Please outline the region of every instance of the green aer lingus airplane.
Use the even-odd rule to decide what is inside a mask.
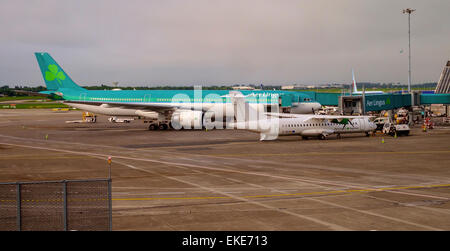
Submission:
[[[187,128],[203,128],[207,122],[211,122],[208,127],[214,126],[234,118],[233,107],[227,90],[88,90],[76,84],[69,76],[49,54],[44,52],[37,52],[35,54],[47,88],[42,94],[55,94],[61,97],[66,105],[96,114],[111,116],[115,118],[132,118],[139,117],[151,122],[148,129],[165,129],[172,127],[176,129]],[[300,92],[253,90],[241,91],[246,96],[246,100],[252,107],[261,107],[267,111],[269,106],[271,112],[276,112],[281,102],[281,96],[289,101],[291,108],[291,113],[302,114],[311,113],[321,108],[319,102],[314,102],[309,95]]]

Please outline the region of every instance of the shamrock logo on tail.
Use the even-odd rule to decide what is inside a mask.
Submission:
[[[345,128],[347,124],[349,124],[353,126],[353,123],[349,120],[351,119],[344,118],[340,120],[336,119],[334,119],[333,118],[332,123],[342,124],[343,126],[342,130],[343,129]]]
[[[45,79],[48,81],[52,81],[56,79],[60,85],[62,85],[61,81],[65,80],[66,77],[62,71],[58,71],[58,66],[54,65],[56,64],[51,64],[48,66],[48,70],[45,73]]]

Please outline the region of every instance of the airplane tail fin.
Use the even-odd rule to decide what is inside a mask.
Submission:
[[[67,88],[81,90],[85,90],[85,89],[77,85],[58,64],[48,53],[44,52],[36,52],[35,55],[45,82],[47,89],[51,91],[55,91],[61,88]]]
[[[248,117],[249,106],[247,102],[245,101],[245,97],[241,92],[237,91],[230,91],[229,95],[231,103],[232,103],[236,120],[236,122],[245,122],[249,120]]]
[[[264,113],[264,105],[256,103],[256,105],[251,106],[245,99],[246,97],[241,92],[237,91],[230,91],[229,97],[234,109],[234,113],[236,121],[234,125],[239,129],[257,130],[262,128],[261,122],[267,119],[267,117]]]
[[[246,96],[244,96],[241,92],[237,91],[230,91],[229,96],[234,109],[236,121],[239,122],[244,122],[255,121],[261,119],[265,119],[266,117],[263,112],[263,107],[262,105],[256,106],[256,108],[249,105],[249,103],[245,100]]]
[[[355,92],[356,94],[357,90],[356,82],[355,78],[354,71],[352,68],[352,74],[353,82],[352,80],[353,92]]]
[[[267,117],[264,111],[264,106],[258,105],[255,107],[250,106],[248,102],[246,102],[245,97],[241,92],[235,91],[230,91],[230,98],[235,112],[236,122],[231,124],[234,128],[248,130],[258,132],[260,133],[260,140],[275,140],[278,136],[278,118]]]

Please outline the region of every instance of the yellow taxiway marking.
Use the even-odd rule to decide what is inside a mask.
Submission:
[[[378,192],[382,191],[399,190],[430,188],[450,187],[450,184],[438,184],[434,185],[410,186],[397,187],[373,188],[363,189],[354,189],[317,192],[298,193],[284,194],[253,195],[241,196],[241,198],[261,198],[282,197],[295,196],[318,195],[343,194],[356,193]],[[159,200],[194,200],[217,199],[231,199],[227,196],[210,196],[208,197],[170,197],[136,198],[113,198],[112,201],[136,201]],[[31,202],[35,203],[40,202],[62,202],[62,199],[44,199],[40,200],[22,200],[22,202]],[[96,198],[94,199],[70,199],[67,201],[106,201],[108,198]],[[0,203],[15,202],[16,200],[12,199],[10,200],[0,200]]]
[[[36,155],[38,154],[30,154],[14,155],[0,156],[0,159],[6,160],[9,159],[47,159],[45,160],[52,159],[71,159],[88,158],[92,158],[89,156],[67,156],[67,154],[66,153],[63,153],[59,154],[52,154],[48,155],[42,154]]]
[[[439,184],[437,185],[410,186],[398,187],[391,187],[367,189],[339,190],[332,191],[314,192],[303,193],[281,194],[258,195],[240,196],[243,198],[261,198],[280,197],[293,196],[316,195],[341,194],[350,193],[355,193],[374,192],[378,191],[401,190],[412,189],[429,188],[450,187],[450,184]],[[218,196],[216,197],[176,197],[160,198],[156,197],[152,198],[117,198],[111,199],[114,201],[133,201],[156,200],[191,200],[214,199],[226,199],[231,197],[223,196]]]
[[[23,156],[25,157],[16,157],[10,158],[12,157],[5,157],[7,158],[0,157],[0,159],[5,160],[16,160],[14,159],[23,160],[44,160],[61,159],[87,159],[87,157],[52,157],[46,156],[48,157],[29,157]]]
[[[64,202],[64,200],[62,199],[32,199],[34,200],[28,199],[30,200],[22,200],[20,201],[26,203],[30,202],[34,203],[41,202],[46,202],[44,203],[53,202]],[[68,199],[67,202],[84,202],[101,201],[106,201],[109,199],[105,198],[97,198],[93,199]],[[0,200],[0,203],[10,202],[14,202],[15,204],[16,200],[15,199],[12,199],[8,200]]]
[[[236,156],[285,156],[308,155],[353,155],[376,154],[427,154],[446,153],[450,153],[450,150],[437,150],[435,151],[401,151],[383,152],[379,151],[365,152],[316,152],[292,153],[256,153],[234,154],[209,154],[207,155],[214,156],[227,156],[231,157]]]

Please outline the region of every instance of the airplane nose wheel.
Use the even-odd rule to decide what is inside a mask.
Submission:
[[[327,136],[323,134],[321,134],[320,136],[319,134],[319,139],[322,140],[328,139],[327,138]]]

